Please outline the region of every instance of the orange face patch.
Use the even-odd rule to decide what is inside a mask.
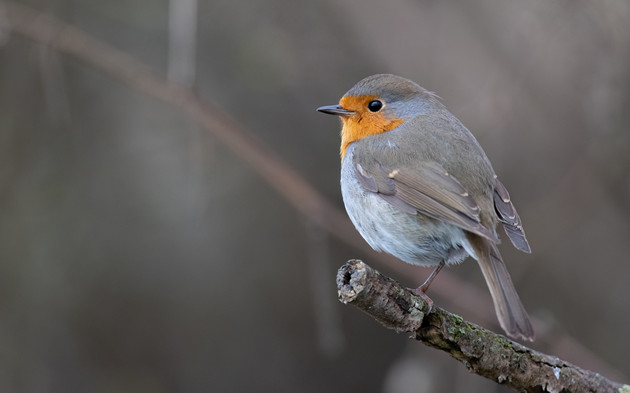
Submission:
[[[382,110],[375,112],[371,112],[368,108],[368,103],[379,98],[373,95],[363,95],[359,96],[343,96],[339,103],[343,108],[355,112],[350,116],[341,116],[343,126],[341,132],[341,143],[340,154],[343,160],[347,149],[350,144],[367,136],[387,132],[397,127],[406,121],[406,119],[386,117]]]

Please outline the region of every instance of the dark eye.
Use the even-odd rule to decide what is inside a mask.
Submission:
[[[383,107],[383,103],[380,101],[378,100],[374,100],[368,103],[368,109],[372,112],[377,112]]]

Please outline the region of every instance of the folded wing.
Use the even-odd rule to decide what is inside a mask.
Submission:
[[[411,214],[423,214],[432,218],[450,223],[463,229],[483,237],[493,242],[497,241],[493,231],[483,226],[480,219],[480,208],[459,181],[450,174],[439,164],[435,162],[427,162],[420,166],[413,168],[386,168],[376,162],[368,167],[355,162],[355,172],[360,182],[366,190],[376,193],[386,201],[397,208]]]

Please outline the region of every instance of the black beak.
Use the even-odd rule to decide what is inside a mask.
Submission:
[[[352,111],[347,110],[342,107],[343,106],[337,105],[331,105],[327,106],[324,106],[317,108],[317,111],[328,114],[342,116],[351,116],[355,113]]]

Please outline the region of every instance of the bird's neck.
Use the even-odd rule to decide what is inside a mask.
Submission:
[[[392,120],[387,118],[381,114],[370,114],[370,116],[364,116],[358,115],[348,118],[342,118],[343,126],[341,132],[341,142],[340,153],[342,160],[345,156],[348,146],[352,143],[368,136],[383,133],[394,129],[406,121],[406,119],[398,119]]]

